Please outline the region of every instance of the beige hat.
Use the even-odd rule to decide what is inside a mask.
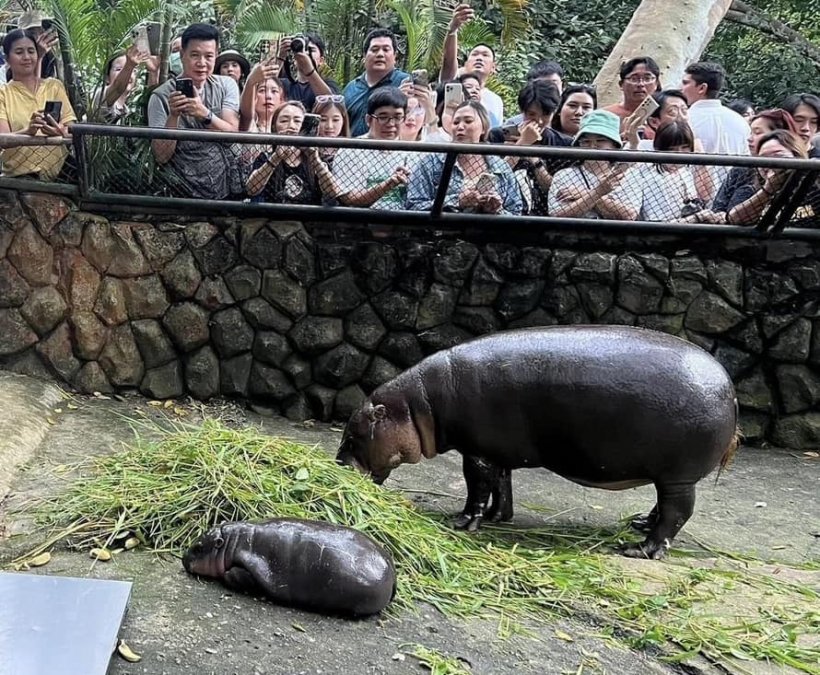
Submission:
[[[18,24],[18,28],[25,30],[31,28],[41,28],[43,19],[46,18],[40,10],[31,10],[25,12],[19,17]]]

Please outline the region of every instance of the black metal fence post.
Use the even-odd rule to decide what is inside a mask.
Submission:
[[[434,220],[440,218],[454,167],[457,157],[457,153],[451,152],[446,154],[440,180],[431,211],[431,215]]]
[[[72,140],[78,175],[78,186],[79,194],[81,199],[87,199],[90,192],[90,166],[87,155],[86,140],[84,129],[76,129],[72,131]]]

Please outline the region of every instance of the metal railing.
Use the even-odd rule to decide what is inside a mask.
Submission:
[[[328,138],[114,126],[79,123],[72,125],[72,139],[41,139],[9,134],[0,135],[0,148],[37,145],[50,146],[72,144],[75,175],[62,184],[21,178],[0,177],[0,187],[61,193],[73,197],[86,208],[114,210],[133,209],[191,214],[267,216],[273,218],[293,218],[309,222],[362,223],[387,223],[411,228],[508,230],[517,229],[598,231],[627,234],[679,234],[692,236],[765,238],[775,236],[789,239],[820,240],[820,208],[816,216],[818,227],[790,227],[791,220],[811,191],[819,191],[820,162],[813,160],[649,152],[596,150],[562,147],[384,141],[364,139]],[[526,158],[566,167],[592,160],[633,165],[665,165],[708,168],[715,172],[737,169],[790,171],[789,176],[762,216],[752,226],[628,219],[468,213],[449,210],[444,206],[454,175],[457,157],[462,154]],[[241,154],[248,147],[259,154],[279,145],[323,149],[383,150],[388,147],[392,153],[439,154],[445,158],[431,208],[421,211],[394,209],[379,215],[371,208],[342,205],[254,202],[239,197],[211,199],[187,195],[165,176],[165,169],[154,161],[149,144],[157,139],[228,148]]]

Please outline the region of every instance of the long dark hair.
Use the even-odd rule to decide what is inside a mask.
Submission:
[[[577,93],[583,93],[589,95],[593,102],[593,109],[597,109],[598,105],[597,100],[597,91],[594,86],[583,84],[575,84],[569,86],[563,91],[558,108],[553,116],[552,123],[552,128],[559,132],[564,133],[561,122],[561,112],[567,101],[570,96]]]

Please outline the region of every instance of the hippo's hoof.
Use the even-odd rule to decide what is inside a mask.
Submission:
[[[466,512],[462,512],[454,521],[454,527],[460,530],[464,530],[468,532],[474,532],[478,530],[484,518],[482,513],[472,514]]]
[[[493,505],[488,511],[485,516],[485,520],[495,523],[508,522],[513,519],[513,508],[497,508]]]
[[[663,544],[659,545],[647,542],[639,544],[628,544],[620,547],[619,552],[626,557],[641,559],[659,560],[664,558],[670,546],[668,540],[665,540]]]

